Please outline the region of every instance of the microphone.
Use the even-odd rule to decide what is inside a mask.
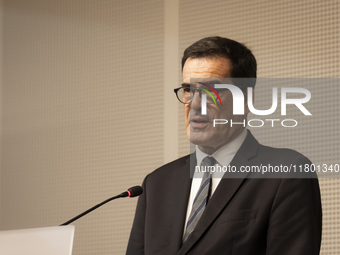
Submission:
[[[123,197],[135,197],[141,195],[143,192],[143,188],[140,186],[133,186],[126,191],[124,192],[119,195],[112,197],[96,205],[84,212],[66,222],[60,225],[60,226],[64,226],[67,225],[80,218],[91,212],[101,206],[115,199]]]
[[[141,195],[143,192],[143,188],[140,186],[135,186],[128,189],[128,190],[120,194],[121,197],[135,197]]]

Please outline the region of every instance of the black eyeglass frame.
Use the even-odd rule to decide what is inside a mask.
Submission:
[[[194,96],[197,90],[199,93],[200,99],[201,97],[202,90],[197,88],[195,89],[191,89],[190,86],[182,86],[178,88],[176,88],[174,89],[174,93],[175,93],[177,98],[180,102],[184,104],[188,104],[191,103],[192,97],[189,102],[185,103],[180,99],[178,95],[178,91],[181,89],[186,89],[184,88],[191,90],[195,90],[195,92],[193,94]],[[221,88],[219,89],[215,89],[218,90],[218,93],[226,91],[228,91],[230,90],[225,88]],[[206,103],[209,104],[215,104],[213,103]]]

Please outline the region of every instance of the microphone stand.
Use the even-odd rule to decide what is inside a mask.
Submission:
[[[123,192],[122,194],[112,197],[96,205],[84,212],[75,217],[60,225],[60,226],[64,226],[69,224],[78,219],[91,212],[101,206],[115,199],[123,197],[126,197],[127,195],[126,196]]]

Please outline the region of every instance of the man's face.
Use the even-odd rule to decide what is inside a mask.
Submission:
[[[206,153],[211,155],[215,151],[231,141],[241,133],[244,128],[243,125],[236,124],[230,127],[230,122],[231,118],[235,122],[243,122],[248,112],[248,107],[245,105],[245,115],[237,115],[233,116],[233,108],[232,110],[233,101],[232,96],[230,91],[226,91],[219,93],[222,101],[222,107],[220,103],[214,104],[207,104],[207,115],[201,115],[201,99],[198,92],[196,92],[190,104],[184,104],[185,116],[185,125],[188,139],[194,144],[198,145],[201,150]],[[190,78],[231,78],[230,72],[231,70],[231,63],[229,59],[223,58],[190,58],[187,59],[183,68],[183,83],[190,84]],[[223,125],[221,124],[213,127],[213,119],[224,119],[228,120],[228,123]],[[229,84],[232,84],[230,79]]]

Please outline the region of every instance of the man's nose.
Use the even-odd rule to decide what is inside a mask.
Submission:
[[[191,103],[191,108],[196,111],[200,109],[201,107],[201,97],[200,92],[196,90],[193,96]]]

